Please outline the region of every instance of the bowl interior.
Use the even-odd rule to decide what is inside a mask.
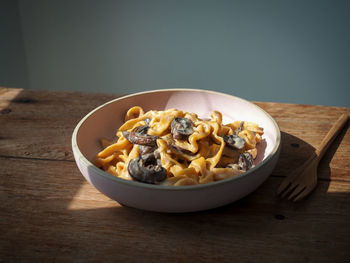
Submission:
[[[263,140],[259,145],[259,153],[255,163],[258,164],[276,151],[280,140],[280,131],[275,121],[267,113],[257,106],[245,100],[232,96],[220,93],[202,90],[159,90],[157,91],[143,92],[113,100],[97,108],[84,117],[80,123],[76,136],[77,144],[81,153],[88,161],[93,162],[95,155],[102,149],[100,143],[100,138],[114,139],[117,130],[123,123],[125,114],[130,107],[137,106],[141,106],[145,112],[149,110],[162,110],[174,108],[198,114],[199,117],[206,118],[210,117],[211,111],[216,110],[222,112],[224,124],[237,120],[241,120],[253,122],[264,128]]]

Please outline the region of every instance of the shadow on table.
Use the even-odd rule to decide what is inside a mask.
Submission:
[[[252,250],[258,255],[265,255],[269,251],[282,260],[289,262],[304,260],[326,260],[332,253],[334,262],[340,262],[349,256],[349,252],[345,249],[348,245],[346,241],[349,237],[350,229],[346,218],[350,213],[344,208],[349,208],[349,191],[337,192],[329,191],[330,181],[330,163],[348,129],[344,129],[327,152],[320,164],[320,177],[317,189],[303,201],[295,203],[279,199],[274,192],[285,176],[296,167],[302,164],[315,149],[304,141],[288,133],[282,132],[282,149],[279,163],[270,178],[252,194],[234,203],[218,208],[206,211],[192,213],[176,214],[149,212],[127,207],[119,207],[106,209],[67,211],[74,217],[91,218],[90,227],[99,232],[96,228],[96,221],[108,228],[104,237],[110,241],[117,243],[123,247],[131,246],[135,243],[147,250],[152,249],[158,253],[166,251],[170,253],[174,248],[179,260],[196,255],[201,259],[211,260],[220,259],[220,254],[226,256],[230,254],[234,257],[248,258]],[[121,232],[128,233],[122,243],[119,236]],[[330,222],[340,228],[335,229],[326,227]],[[336,242],[337,248],[333,247],[330,242]],[[95,234],[100,238],[101,233]]]
[[[129,251],[128,247],[133,246],[135,250],[135,255],[144,253],[148,258],[151,254],[175,253],[177,260],[185,260],[195,255],[201,260],[207,261],[224,259],[220,255],[251,259],[251,251],[260,256],[272,253],[281,260],[288,262],[329,259],[331,254],[333,262],[340,262],[350,256],[347,249],[350,229],[346,219],[350,212],[344,208],[349,208],[349,192],[329,192],[330,178],[331,169],[329,165],[345,134],[347,129],[344,129],[327,152],[320,165],[321,175],[317,189],[305,200],[295,203],[280,199],[276,196],[275,192],[285,175],[304,162],[314,149],[311,145],[288,133],[282,133],[282,148],[280,160],[271,177],[252,194],[234,203],[218,208],[206,211],[192,213],[174,214],[149,212],[123,206],[111,208],[65,211],[73,218],[81,218],[77,222],[85,231],[91,231],[91,239],[95,242],[110,242],[118,245],[118,249]],[[330,222],[338,227],[337,229],[326,227]],[[105,253],[113,248],[101,248]],[[337,248],[333,247],[331,242],[336,242]],[[172,258],[167,254],[164,258]],[[75,232],[75,225],[71,230]]]

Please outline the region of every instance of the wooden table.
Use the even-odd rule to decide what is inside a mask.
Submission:
[[[148,212],[121,206],[103,195],[87,183],[76,167],[71,150],[71,134],[78,121],[93,108],[116,97],[116,95],[80,93],[76,92],[53,92],[0,88],[0,262],[160,262],[345,262],[350,260],[350,134],[348,122],[320,164],[318,188],[305,200],[297,203],[279,199],[275,193],[284,176],[301,164],[321,141],[336,119],[343,113],[350,113],[350,108],[255,102],[277,120],[282,132],[282,152],[277,166],[267,181],[252,194],[230,205],[208,211],[183,214],[169,214]]]

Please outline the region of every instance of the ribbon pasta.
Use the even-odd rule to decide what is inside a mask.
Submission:
[[[153,110],[146,112],[138,105],[129,109],[125,116],[125,122],[116,133],[116,141],[101,140],[103,150],[97,154],[95,162],[96,166],[113,175],[124,179],[135,180],[130,171],[139,171],[143,167],[130,168],[131,161],[135,159],[140,160],[145,156],[152,156],[153,163],[146,169],[158,169],[157,176],[163,171],[167,175],[158,181],[152,183],[177,186],[187,185],[204,184],[233,177],[244,172],[253,166],[252,160],[258,155],[257,144],[262,141],[263,129],[253,122],[237,121],[224,125],[222,121],[222,114],[218,111],[213,111],[209,119],[201,119],[196,114],[174,109],[159,111]],[[175,119],[190,125],[191,134],[178,138],[173,132],[173,123]],[[138,162],[132,162],[133,165],[148,165],[146,159]],[[232,139],[239,146],[232,147]],[[155,144],[150,144],[153,139]],[[150,182],[148,177],[145,182]]]

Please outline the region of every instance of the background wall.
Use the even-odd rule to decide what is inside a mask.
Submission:
[[[69,90],[116,93],[128,93],[152,89],[169,88],[195,88],[216,90],[239,96],[250,100],[345,106],[349,107],[350,61],[350,1],[315,0],[235,1],[180,1],[153,0],[145,1],[119,1],[113,0],[93,1],[89,0],[61,1],[35,0],[31,1],[19,0],[20,19],[23,36],[28,75],[27,84],[14,81],[15,85],[36,89]],[[23,65],[21,57],[18,64]]]
[[[21,28],[21,23],[18,5],[18,1],[8,0],[0,0],[0,86],[6,86],[26,88],[28,87],[27,65],[26,63],[25,50]]]

